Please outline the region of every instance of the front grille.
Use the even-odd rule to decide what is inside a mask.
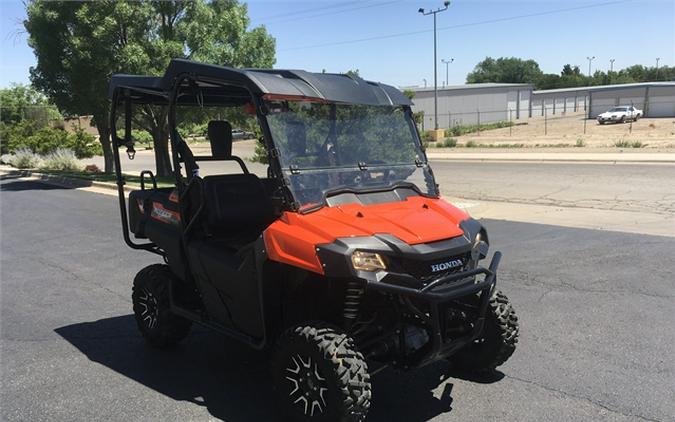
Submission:
[[[434,260],[412,259],[401,259],[397,260],[398,270],[411,275],[425,282],[435,279],[441,276],[455,273],[466,270],[470,257],[470,253],[463,254]]]

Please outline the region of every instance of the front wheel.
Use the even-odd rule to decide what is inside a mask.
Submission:
[[[142,269],[136,276],[134,280],[132,298],[134,314],[138,327],[146,341],[154,347],[163,348],[174,345],[188,335],[191,327],[191,322],[172,313],[170,309],[169,284],[175,278],[168,265],[155,264]]]
[[[371,392],[370,375],[363,355],[357,350],[353,340],[348,335],[322,323],[305,323],[287,330],[281,337],[278,343],[277,350],[271,365],[280,407],[289,421],[322,421],[357,422],[364,419],[370,406]]]
[[[496,291],[490,299],[485,317],[485,322],[481,336],[463,348],[455,355],[450,357],[450,361],[459,369],[473,371],[491,371],[506,362],[514,352],[518,341],[519,331],[518,319],[513,308],[508,299],[502,292]]]

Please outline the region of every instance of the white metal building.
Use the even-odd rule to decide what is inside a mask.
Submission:
[[[632,105],[643,110],[645,117],[675,117],[675,82],[647,82],[641,83],[569,88],[533,91],[531,97],[531,116],[538,116],[546,114],[557,114],[578,111],[586,111],[589,118],[594,118],[599,114],[614,106],[625,105]]]
[[[520,119],[529,117],[530,94],[533,92],[531,84],[485,83],[454,86],[438,87],[438,123],[440,128],[447,128],[452,126]],[[415,91],[413,111],[424,111],[424,129],[434,129],[434,88],[426,88],[412,87],[402,89],[409,89]]]

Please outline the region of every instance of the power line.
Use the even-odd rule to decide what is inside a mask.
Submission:
[[[316,8],[310,9],[298,10],[280,14],[270,16],[261,18],[262,21],[273,20],[289,16],[305,14],[328,9],[344,7],[345,6],[358,3],[362,3],[373,0],[368,0],[360,1],[356,1],[344,2]]]
[[[304,16],[294,17],[262,22],[264,24],[274,24],[282,22],[294,21],[312,18],[321,16],[332,15],[358,10],[370,8],[378,7],[395,3],[401,2],[403,0],[395,0],[368,5],[362,5],[357,7],[353,7],[340,10],[327,12]]]
[[[454,25],[438,28],[439,31],[496,23],[527,18],[536,17],[555,14],[586,9],[601,7],[629,2],[633,0],[617,0],[607,2],[583,6],[551,10],[542,12],[498,18],[487,20]],[[382,35],[358,39],[340,41],[281,49],[277,51],[289,51],[325,47],[387,39],[416,35],[431,32],[431,30],[420,30],[407,32]]]

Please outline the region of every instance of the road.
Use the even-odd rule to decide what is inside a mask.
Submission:
[[[0,421],[145,421],[168,420],[195,421],[218,420],[236,421],[275,420],[264,356],[249,351],[214,334],[197,328],[177,349],[165,353],[147,348],[138,334],[131,313],[130,288],[134,273],[157,258],[125,248],[121,238],[116,200],[113,196],[49,186],[31,180],[6,178],[0,182],[1,241],[0,274],[0,366],[2,375]],[[518,351],[495,377],[476,379],[452,371],[443,363],[404,376],[387,370],[374,378],[374,399],[369,421],[420,421],[483,420],[520,421],[675,421],[675,406],[671,391],[675,381],[675,277],[675,237],[655,236],[502,220],[485,219],[492,245],[504,252],[498,286],[511,298],[520,317],[522,330]],[[505,175],[482,175],[506,183]],[[455,185],[470,193],[468,181]],[[648,176],[654,167],[634,172]],[[448,164],[448,171],[458,168]]]
[[[618,163],[608,162],[523,162],[430,160],[443,195],[466,208],[475,216],[525,222],[656,235],[675,236],[675,164]],[[152,151],[139,152],[133,162],[124,157],[122,169],[136,175],[143,169],[155,169]],[[239,171],[235,163],[213,162],[202,162],[202,175]],[[234,143],[233,152],[244,158],[253,157],[254,145],[250,140]],[[248,162],[249,170],[261,176],[266,176],[266,166]],[[203,143],[196,148],[208,155],[208,148]]]

